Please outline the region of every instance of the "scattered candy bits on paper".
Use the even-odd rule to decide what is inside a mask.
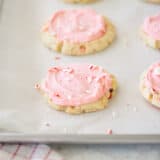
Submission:
[[[110,129],[107,129],[107,133],[108,135],[112,135],[113,133],[112,129],[108,128]]]
[[[57,56],[56,57],[55,55],[54,60],[61,60],[61,57]]]

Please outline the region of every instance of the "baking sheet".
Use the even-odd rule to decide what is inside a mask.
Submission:
[[[112,135],[108,136],[104,135],[86,134],[87,135],[81,134],[83,135],[73,134],[68,134],[70,135],[64,134],[21,134],[16,134],[10,133],[12,134],[2,134],[0,135],[0,139],[1,143],[3,142],[16,143],[14,142],[20,143],[18,142],[29,143],[51,143],[74,144],[118,144],[142,144],[159,144],[160,142],[160,136],[158,135],[134,135]]]
[[[106,135],[107,129],[112,129],[115,135],[147,135],[160,134],[160,111],[146,102],[141,95],[138,88],[140,75],[147,66],[159,59],[159,51],[146,47],[140,39],[138,32],[141,24],[146,16],[154,14],[160,11],[160,6],[144,3],[139,0],[101,0],[97,3],[85,5],[77,5],[65,4],[58,0],[8,0],[4,0],[1,8],[0,25],[0,90],[1,88],[0,97],[0,127],[1,133],[6,133],[11,132],[27,134],[53,134],[57,135],[62,134],[69,135]],[[87,62],[102,66],[112,73],[116,75],[119,85],[117,94],[109,104],[107,109],[95,113],[85,114],[75,116],[56,111],[48,107],[43,98],[34,88],[35,83],[39,82],[45,75],[48,67],[59,64],[66,64],[72,62]],[[108,16],[115,25],[117,29],[117,39],[109,48],[100,53],[82,57],[74,57],[58,55],[45,48],[41,42],[39,32],[40,28],[52,13],[58,9],[71,8],[81,8],[90,7],[102,14]],[[55,56],[61,56],[60,60],[55,60]]]

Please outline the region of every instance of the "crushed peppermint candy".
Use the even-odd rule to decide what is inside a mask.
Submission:
[[[106,79],[106,74],[102,74],[100,78],[104,79],[105,77]]]
[[[92,81],[92,77],[87,77],[88,83],[91,83]]]
[[[38,84],[36,84],[35,87],[35,89],[40,89],[40,85]]]
[[[54,59],[56,60],[60,60],[62,58],[58,56],[55,56]]]
[[[60,71],[60,68],[56,67],[53,67],[48,70],[50,72],[56,72]]]
[[[94,70],[98,69],[98,66],[94,65],[89,65],[89,69]]]
[[[59,97],[60,97],[60,94],[59,93],[55,93],[54,96]]]
[[[75,71],[71,68],[67,68],[63,69],[64,72],[73,73]]]
[[[107,129],[107,133],[108,135],[112,135],[113,133],[112,129]]]
[[[96,78],[97,83],[98,82],[101,81],[101,80],[106,78],[106,74],[102,74],[102,75]]]

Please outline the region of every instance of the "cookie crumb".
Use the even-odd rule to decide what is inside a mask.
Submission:
[[[46,127],[50,127],[52,125],[48,122],[46,122],[45,125]]]
[[[56,72],[60,71],[60,68],[58,67],[53,67],[49,69],[48,72]]]
[[[59,93],[55,93],[54,96],[59,97],[60,97],[60,94]]]
[[[116,112],[112,112],[112,118],[115,119],[116,117]]]
[[[39,84],[35,84],[35,89],[40,89],[40,85]]]
[[[128,47],[128,38],[126,37],[124,37],[124,41],[123,39],[125,47]]]
[[[135,106],[133,109],[134,112],[137,112],[137,108]]]
[[[108,135],[112,135],[113,133],[112,129],[107,129],[107,133]]]
[[[89,66],[90,71],[91,70],[95,70],[98,69],[98,66],[92,64],[90,65]]]
[[[67,72],[71,74],[75,71],[71,68],[66,68],[62,70],[65,72]]]
[[[60,60],[62,58],[58,56],[55,56],[54,59],[56,60]]]
[[[88,77],[87,79],[89,84],[90,83],[92,82],[92,77]]]

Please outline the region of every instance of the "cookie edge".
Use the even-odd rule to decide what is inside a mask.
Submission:
[[[153,92],[151,89],[146,86],[144,82],[146,74],[147,74],[147,71],[144,71],[141,76],[140,79],[140,86],[139,84],[140,91],[143,97],[149,102],[153,105],[159,108],[160,108],[160,94],[154,93]]]
[[[155,40],[141,29],[140,34],[140,35],[142,39],[145,43],[147,46],[157,49],[160,49],[160,40]]]

